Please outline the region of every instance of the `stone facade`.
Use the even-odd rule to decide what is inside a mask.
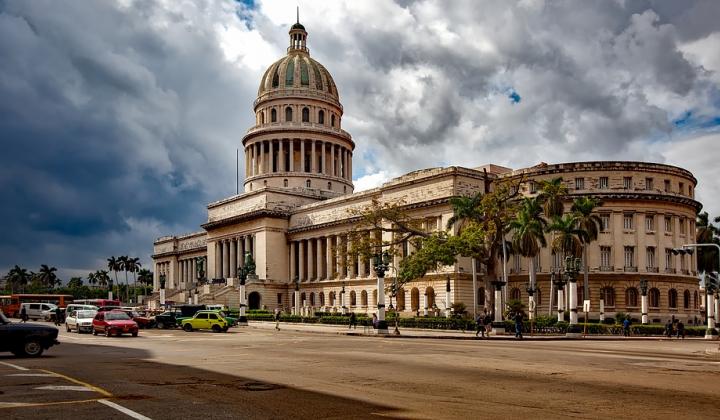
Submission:
[[[607,316],[620,311],[639,317],[639,279],[648,279],[651,290],[650,319],[663,319],[670,315],[693,319],[701,305],[694,257],[668,254],[669,250],[694,240],[695,216],[701,205],[693,197],[697,181],[689,171],[674,166],[637,162],[584,162],[540,165],[516,171],[492,164],[477,168],[448,167],[419,170],[391,180],[380,187],[352,194],[352,138],[341,127],[342,107],[334,81],[327,70],[308,56],[305,28],[296,24],[290,32],[291,43],[286,57],[271,65],[264,75],[254,105],[256,124],[244,136],[246,171],[245,192],[210,204],[203,233],[159,238],[154,244],[155,289],[165,279],[168,300],[179,302],[197,295],[200,301],[225,303],[237,307],[238,268],[244,266],[244,254],[253,255],[258,278],[247,283],[249,307],[311,312],[315,310],[338,311],[342,305],[356,312],[376,312],[377,298],[376,276],[370,262],[359,258],[338,258],[349,250],[348,233],[354,225],[353,212],[368,206],[374,199],[382,203],[402,203],[414,217],[424,220],[427,231],[445,229],[452,212],[449,199],[492,188],[499,180],[524,178],[524,194],[535,195],[538,180],[562,177],[570,192],[567,208],[575,195],[597,196],[604,204],[597,210],[605,224],[598,240],[589,246],[591,317],[597,318],[601,294]],[[485,300],[482,267],[478,267],[480,290],[472,290],[470,259],[460,258],[454,266],[444,267],[406,286],[393,304],[405,315],[430,313],[462,301],[470,309],[476,293],[481,309]],[[538,257],[539,313],[551,312],[550,272],[561,264],[548,247]],[[508,259],[508,296],[527,300],[528,260],[511,254]],[[296,279],[302,308],[293,308]],[[395,274],[393,267],[386,275],[388,285]],[[202,277],[210,284],[196,287]],[[406,245],[402,252],[412,252],[412,246]],[[401,256],[396,256],[392,265],[397,266]]]

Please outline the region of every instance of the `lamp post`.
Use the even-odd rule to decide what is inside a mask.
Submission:
[[[451,289],[450,276],[447,276],[446,285],[446,317],[449,318],[451,317],[452,308],[451,305]]]
[[[646,279],[641,279],[639,283],[641,294],[641,322],[643,325],[648,324],[648,298],[647,294],[648,290],[648,283]]]
[[[295,289],[294,298],[294,314],[297,316],[301,315],[300,314],[300,305],[299,280],[299,276],[294,277],[294,291]]]
[[[565,276],[569,284],[569,290],[570,322],[566,336],[571,337],[580,337],[581,330],[577,326],[578,321],[577,304],[577,278],[581,268],[581,259],[576,257],[568,256],[565,261]]]
[[[197,288],[199,284],[205,282],[205,272],[204,268],[205,262],[205,257],[195,257],[196,265],[196,281],[194,285],[194,304],[198,304],[198,297]]]
[[[706,281],[706,310],[707,328],[705,336],[705,339],[710,340],[714,340],[718,338],[718,332],[715,328],[715,320],[712,314],[714,307],[714,291],[717,290],[717,284]],[[680,248],[673,249],[673,254],[692,254],[692,248],[705,247],[713,247],[717,248],[718,252],[719,265],[718,267],[720,270],[720,245],[712,243],[700,244],[693,243],[691,244],[685,244]],[[711,291],[707,289],[709,284]]]
[[[378,325],[376,330],[377,334],[388,334],[388,330],[387,323],[385,319],[385,306],[384,302],[385,298],[384,285],[384,280],[385,272],[389,269],[390,263],[390,256],[387,251],[383,251],[382,254],[375,254],[374,259],[374,266],[377,276],[377,307]]]
[[[345,293],[346,295],[345,286],[345,282],[343,282],[342,285],[340,295],[341,314],[343,314],[343,315],[347,314],[347,307],[345,304]]]
[[[164,274],[160,274],[159,278],[160,282],[160,303],[161,307],[165,307],[165,298],[166,292],[165,294],[166,278],[166,274],[162,273]]]
[[[555,287],[557,291],[557,322],[564,322],[564,288],[566,283],[562,271],[557,272],[554,269],[551,273],[551,282]]]
[[[503,335],[505,332],[504,324],[502,321],[502,290],[506,283],[505,281],[501,279],[495,280],[490,282],[495,288],[495,294],[494,321],[492,324],[492,330],[495,335]]]
[[[527,292],[529,297],[529,306],[528,311],[530,320],[531,328],[531,338],[533,335],[534,325],[534,321],[536,314],[536,304],[535,300],[534,295],[537,290],[532,283],[528,283],[526,287]]]
[[[238,325],[248,325],[246,314],[246,290],[245,290],[248,271],[244,266],[238,266],[237,271],[240,283],[239,284],[239,314]]]

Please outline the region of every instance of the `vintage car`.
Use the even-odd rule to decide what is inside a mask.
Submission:
[[[73,310],[67,315],[65,319],[66,331],[70,333],[73,329],[80,333],[83,331],[92,332],[92,323],[93,319],[98,312],[94,310]]]
[[[134,310],[122,309],[122,311],[126,313],[130,318],[138,324],[138,327],[143,329],[148,328],[154,328],[156,322],[154,318],[141,315],[138,311]]]
[[[0,352],[4,352],[8,351],[17,356],[36,357],[40,356],[44,351],[54,345],[61,344],[56,340],[59,332],[57,328],[44,325],[29,323],[13,323],[0,311]]]
[[[135,338],[138,334],[138,324],[130,318],[126,313],[120,310],[113,310],[111,311],[102,311],[97,313],[92,323],[93,335],[103,333],[108,337],[112,335],[120,336],[124,333],[129,333]]]
[[[210,329],[218,333],[227,331],[229,327],[228,321],[219,314],[219,311],[200,310],[192,318],[182,320],[182,326],[183,330],[190,332],[197,329]]]
[[[178,320],[181,316],[181,313],[178,311],[167,311],[162,313],[155,316],[155,326],[160,329],[174,328],[178,325]]]

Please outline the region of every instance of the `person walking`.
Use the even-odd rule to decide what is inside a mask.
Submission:
[[[492,316],[490,312],[485,312],[485,314],[483,322],[485,327],[485,331],[488,339],[490,336],[490,334],[492,330]]]
[[[351,312],[349,320],[349,329],[356,329],[357,324],[357,320],[356,315],[354,312]]]
[[[666,337],[670,338],[672,337],[673,327],[672,322],[673,321],[669,320],[668,321],[665,325],[665,333]]]
[[[372,321],[373,330],[378,328],[378,318],[376,314],[373,314]]]
[[[26,308],[23,304],[21,307],[20,314],[21,322],[25,323],[28,319]]]
[[[515,338],[519,339],[523,339],[523,334],[522,336],[523,328],[523,321],[524,317],[522,311],[517,311],[514,317],[515,325]]]
[[[54,313],[55,313],[54,321],[56,326],[60,326],[62,322],[62,310],[59,306],[55,309]]]
[[[677,323],[677,338],[681,338],[684,339],[685,337],[684,323],[683,322],[679,320]]]
[[[278,332],[280,330],[279,325],[280,320],[281,312],[279,308],[276,308],[275,311],[275,319],[276,323],[275,328]]]
[[[623,334],[625,337],[629,337],[630,335],[630,330],[631,322],[629,317],[626,317],[623,322]]]
[[[484,320],[485,314],[479,314],[475,320],[476,324],[476,337],[478,337],[480,333],[481,335],[482,333],[481,338],[485,338],[485,327]]]

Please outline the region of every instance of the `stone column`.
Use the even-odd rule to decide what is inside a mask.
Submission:
[[[294,299],[295,303],[295,315],[299,316],[301,311],[300,306],[300,292],[301,291],[297,290],[293,293],[295,293]]]
[[[278,172],[285,172],[285,167],[284,146],[284,140],[279,138],[278,143],[278,149],[279,147],[278,156]]]
[[[300,172],[306,172],[305,159],[305,140],[301,138],[300,143],[300,165],[301,169]]]
[[[427,296],[427,292],[426,292],[421,295],[421,307],[423,307],[423,314],[424,316],[428,316],[429,312],[428,300]],[[373,266],[371,261],[371,270]]]
[[[315,238],[316,244],[315,248],[316,252],[316,278],[318,281],[322,279],[324,275],[324,270],[322,265],[323,261],[322,254],[322,238]]]
[[[643,293],[641,296],[641,315],[642,319],[641,320],[642,324],[648,324],[648,298],[647,293]]]
[[[344,278],[343,271],[343,265],[342,254],[341,250],[342,242],[341,235],[336,235],[336,272],[338,273],[338,277],[340,278]]]
[[[348,180],[351,181],[352,181],[352,152],[348,151]]]
[[[347,235],[347,242],[346,249],[347,255],[346,264],[347,268],[346,273],[347,271],[347,278],[350,279],[354,278],[354,257],[352,254],[352,246],[350,238],[350,235]]]
[[[197,279],[197,262],[195,258],[190,259],[191,264],[190,277],[189,282],[193,285],[196,283]]]
[[[289,139],[289,157],[288,155],[289,163],[289,170],[290,172],[294,172],[294,139]]]
[[[229,260],[230,267],[230,273],[229,277],[237,278],[237,239],[233,237],[230,241],[230,262]]]
[[[558,322],[563,322],[564,320],[564,287],[562,288],[559,287],[557,291],[557,318]]]
[[[313,238],[307,240],[307,255],[306,259],[307,273],[307,281],[311,281],[315,279],[315,271],[313,265],[314,261],[313,256],[313,251],[314,247]]]
[[[222,248],[223,258],[223,262],[222,277],[225,278],[229,277],[229,243],[226,239],[225,241],[224,239]]]
[[[260,141],[259,143],[258,141],[258,173],[261,174],[265,173],[264,168],[264,141]]]
[[[246,235],[245,237],[244,235],[244,253],[251,253],[252,256],[251,240],[250,235]],[[243,254],[243,266],[244,264],[245,254],[244,256]]]
[[[358,265],[358,277],[363,278],[367,277],[366,268],[366,258],[362,256],[358,255],[358,260],[359,258]]]
[[[250,148],[245,146],[244,150],[245,156],[244,155],[245,161],[245,178],[247,178],[251,175],[250,170],[250,156],[249,152]]]
[[[599,311],[600,309],[599,318],[600,322],[602,322],[605,320],[604,307],[605,309],[604,301],[605,300],[601,299],[599,301]]]
[[[571,280],[569,284],[570,284],[569,292],[570,320],[570,325],[576,325],[578,322],[577,299],[577,283],[575,280]]]
[[[220,240],[219,240],[215,242],[215,278],[218,278],[222,276],[222,244]]]
[[[388,334],[387,324],[385,320],[385,305],[384,282],[384,273],[381,277],[380,274],[377,278],[377,307],[378,327],[376,330],[377,334]]]
[[[326,239],[326,277],[329,281],[334,278],[333,274],[333,270],[334,264],[332,252],[332,236],[327,236]]]
[[[305,250],[304,244],[304,240],[299,240],[301,241],[298,241],[299,250],[298,261],[299,261],[298,268],[298,276],[300,281],[305,281],[305,275],[304,270],[306,262],[305,263],[304,248]]]
[[[331,171],[330,175],[335,177],[336,173],[335,150],[335,145],[332,143],[330,143],[330,149]]]
[[[313,173],[317,173],[316,160],[317,162],[316,154],[315,141],[311,139],[311,172]]]
[[[246,297],[246,285],[241,283],[239,286],[239,309],[238,326],[247,326],[248,324],[246,313],[247,300]]]
[[[320,156],[320,173],[325,174],[327,173],[326,159],[325,148],[325,142],[321,141],[319,142]]]
[[[270,140],[269,143],[269,160],[268,158],[269,173],[273,173],[277,171],[273,168],[275,160],[274,158],[275,154],[275,144],[273,140]]]
[[[715,295],[714,302],[714,310],[715,320],[716,326],[720,321],[720,300],[717,295]]]
[[[289,269],[290,277],[290,283],[294,282],[297,275],[296,272],[296,242],[291,240],[290,245],[290,271]]]
[[[706,293],[707,322],[707,331],[704,339],[712,340],[717,339],[718,336],[711,333],[715,331],[714,301],[714,294]]]

